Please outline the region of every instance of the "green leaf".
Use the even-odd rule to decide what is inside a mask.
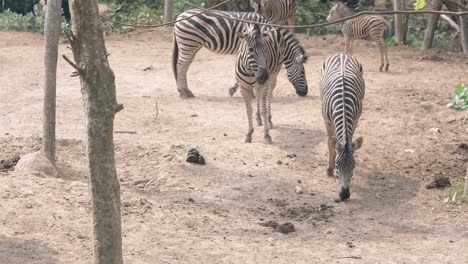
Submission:
[[[416,0],[416,1],[413,5],[415,8],[415,10],[419,10],[424,8],[426,4],[425,1],[426,0]]]

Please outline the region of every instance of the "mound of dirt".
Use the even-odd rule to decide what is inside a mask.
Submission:
[[[53,163],[48,160],[41,152],[34,152],[36,153],[27,154],[22,157],[17,164],[15,171],[22,173],[31,173],[37,175],[51,177],[58,177],[59,173]]]

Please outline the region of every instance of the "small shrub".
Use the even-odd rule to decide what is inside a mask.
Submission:
[[[125,33],[134,30],[134,27],[130,26],[122,25],[121,23],[125,24],[136,25],[149,25],[161,23],[164,19],[163,14],[163,10],[154,8],[153,4],[146,4],[142,2],[141,4],[128,5],[123,7],[114,4],[110,5],[108,10],[102,15],[110,20],[103,20],[104,26],[106,32],[112,32]]]
[[[448,108],[456,110],[467,110],[468,108],[468,84],[462,83],[458,84],[455,89],[450,99],[450,101],[447,105]]]
[[[468,196],[464,195],[464,187],[461,185],[454,185],[456,186],[449,187],[445,189],[443,193],[445,197],[449,198],[449,201],[452,201],[453,197],[455,197],[455,201],[452,202],[463,203],[464,203],[468,202]]]

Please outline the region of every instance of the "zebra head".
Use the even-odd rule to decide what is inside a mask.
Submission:
[[[350,192],[349,188],[354,168],[356,163],[354,157],[354,151],[358,150],[362,145],[364,138],[360,137],[351,144],[342,144],[337,142],[335,145],[336,153],[335,165],[336,169],[336,176],[340,184],[339,196],[341,200],[347,200],[350,196]]]
[[[286,52],[287,52],[285,64],[289,81],[293,84],[297,94],[300,96],[306,96],[308,93],[308,86],[306,78],[304,65],[307,61],[308,57],[305,53],[304,49],[300,45],[298,41],[294,39],[291,44]]]
[[[237,32],[237,35],[243,42],[241,46],[240,52],[245,54],[247,59],[247,63],[253,72],[256,78],[258,84],[262,85],[265,84],[269,77],[268,67],[267,63],[266,54],[268,54],[265,49],[263,42],[263,38],[268,37],[270,31],[261,31],[258,25],[254,24],[245,24],[242,32]]]
[[[341,2],[332,2],[332,5],[327,18],[327,21],[330,22],[347,17],[347,16],[352,15],[352,10],[343,3]]]

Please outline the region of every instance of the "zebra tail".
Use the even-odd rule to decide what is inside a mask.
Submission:
[[[388,31],[389,30],[391,29],[391,25],[389,21],[384,18],[382,18],[383,21]]]
[[[173,40],[173,55],[172,66],[174,75],[176,80],[177,80],[177,64],[179,52],[178,51],[178,45],[175,37],[175,33],[174,31]]]

